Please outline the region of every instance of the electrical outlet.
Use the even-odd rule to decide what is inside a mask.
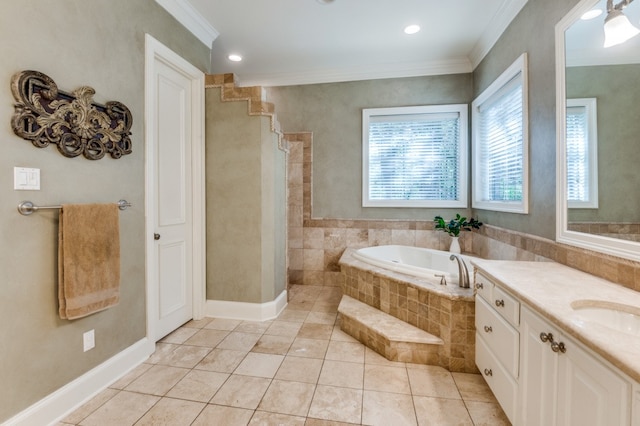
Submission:
[[[84,352],[94,348],[95,346],[95,334],[93,329],[89,331],[88,331],[83,334],[83,340]]]

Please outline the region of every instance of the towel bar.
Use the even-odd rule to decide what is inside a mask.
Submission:
[[[17,207],[20,214],[25,215],[30,215],[34,212],[43,209],[61,209],[62,207],[61,205],[47,206],[38,206],[34,205],[31,201],[23,201]],[[125,200],[119,200],[117,203],[120,210],[124,210],[128,207],[130,207],[133,205],[131,203]]]

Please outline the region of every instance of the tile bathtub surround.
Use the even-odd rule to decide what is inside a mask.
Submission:
[[[308,285],[291,287],[291,303],[276,320],[264,322],[243,322],[209,318],[188,323],[159,342],[152,357],[61,421],[57,425],[213,425],[260,425],[273,424],[302,425],[353,424],[388,425],[400,421],[409,425],[509,425],[508,421],[481,376],[476,374],[452,373],[441,367],[388,361],[341,331],[338,325],[337,308],[333,301],[341,297],[340,288]],[[322,331],[316,335],[309,330]]]
[[[478,372],[475,363],[475,307],[472,289],[451,289],[456,294],[452,299],[393,277],[394,273],[382,274],[380,268],[362,269],[369,266],[351,258],[348,250],[343,257],[342,272],[342,286],[344,294],[443,339],[444,344],[437,353],[437,360],[433,352],[424,353],[424,363],[433,363],[454,372]],[[375,347],[379,353],[386,353],[386,343],[374,340],[369,347]],[[355,324],[346,323],[348,330],[360,335],[367,332]]]

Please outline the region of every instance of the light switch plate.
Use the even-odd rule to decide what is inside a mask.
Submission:
[[[40,190],[40,169],[36,168],[14,167],[14,190]]]

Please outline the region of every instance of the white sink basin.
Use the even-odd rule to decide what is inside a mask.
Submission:
[[[585,327],[592,323],[621,332],[637,336],[640,336],[640,307],[610,302],[595,300],[579,300],[572,303],[571,306],[577,314],[574,323],[580,326]]]

